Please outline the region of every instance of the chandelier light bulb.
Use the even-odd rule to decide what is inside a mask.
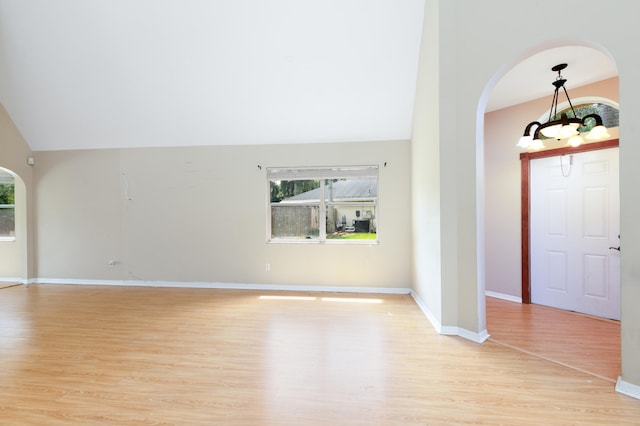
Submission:
[[[575,147],[579,146],[584,142],[582,137],[578,134],[578,135],[571,137],[568,142],[570,146]]]
[[[540,131],[545,137],[550,138],[556,138],[561,128],[563,127],[561,123],[557,124],[542,128]]]
[[[533,139],[530,145],[530,148],[535,150],[539,150],[545,148],[544,144],[543,144],[542,140],[538,139],[535,139],[534,141]]]
[[[586,136],[587,139],[592,140],[596,140],[604,138],[610,136],[605,126],[602,125],[598,125],[593,128]]]
[[[529,148],[533,140],[533,137],[531,136],[522,136],[516,146],[520,148],[525,149]]]
[[[577,130],[578,126],[578,124],[570,123],[572,124],[567,125],[563,125],[558,132],[556,139],[560,140],[561,139],[565,139],[580,134]]]

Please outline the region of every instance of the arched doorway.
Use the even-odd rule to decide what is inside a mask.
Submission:
[[[490,293],[517,301],[522,301],[521,286],[522,279],[521,260],[521,208],[520,163],[519,156],[523,151],[516,144],[526,125],[548,111],[553,91],[552,81],[555,77],[550,69],[558,59],[558,55],[569,55],[576,46],[541,49],[532,63],[539,68],[541,91],[533,90],[528,99],[524,96],[513,96],[509,93],[504,105],[496,102],[492,97],[500,87],[502,79],[513,80],[507,71],[496,77],[493,87],[486,86],[487,103],[481,117],[485,130],[478,140],[483,152],[479,159],[481,163],[478,168],[482,173],[478,180],[484,184],[479,191],[483,198],[483,209],[480,226],[485,236],[483,245],[485,289]],[[597,95],[617,101],[618,95],[617,77],[579,87],[572,85],[573,75],[566,73],[574,67],[571,63],[564,74],[571,99]],[[595,52],[601,60],[603,54],[593,48],[581,46],[580,50],[586,55]],[[518,90],[529,91],[530,82],[525,79]],[[608,59],[611,69],[615,70],[612,60]],[[506,87],[511,91],[517,90],[510,84]],[[550,148],[557,148],[557,145],[548,144]],[[526,57],[518,61],[523,64]],[[534,73],[526,69],[527,75]],[[547,60],[544,55],[551,55]]]
[[[548,79],[546,92],[540,93],[535,92],[527,99],[523,97],[516,103],[500,108],[486,108],[483,112],[484,133],[478,138],[483,150],[482,162],[484,207],[482,213],[483,225],[480,231],[485,235],[483,247],[484,268],[483,285],[488,295],[516,302],[522,302],[525,295],[521,288],[522,277],[530,272],[522,269],[521,254],[526,243],[521,237],[521,214],[522,197],[520,183],[520,150],[515,146],[526,125],[549,109],[553,88],[551,84],[553,77],[548,71],[555,63],[570,62],[569,70],[575,68],[568,59],[561,60],[551,55],[546,64],[537,71]],[[604,80],[592,81],[582,85],[572,84],[572,77],[568,70],[564,74],[568,81],[567,88],[572,100],[584,96],[601,96],[618,100],[618,88],[617,75],[607,76]],[[590,50],[600,57],[604,57],[611,68],[615,70],[615,65],[611,59],[600,50],[585,46],[567,46],[550,49],[546,46],[535,54],[543,57],[556,49],[563,49],[567,52],[576,49]],[[488,85],[485,93],[488,99],[487,106],[491,103],[492,92],[508,72],[495,75],[493,82]],[[525,77],[520,82],[518,90],[527,91],[530,85]],[[512,67],[519,63],[523,63],[528,57],[523,57],[512,62]],[[491,334],[491,323],[487,322],[487,329]]]
[[[27,233],[27,196],[26,185],[20,176],[12,170],[0,167],[0,204],[0,212],[2,219],[0,234],[0,257],[3,261],[0,265],[0,286],[25,282],[28,278]]]

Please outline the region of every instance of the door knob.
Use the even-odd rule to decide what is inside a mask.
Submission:
[[[621,250],[620,244],[618,247],[609,247],[609,249],[613,249],[616,250],[620,252]],[[620,239],[620,235],[618,235],[619,240]]]

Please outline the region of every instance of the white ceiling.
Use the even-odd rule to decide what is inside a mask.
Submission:
[[[552,84],[558,74],[550,69],[554,66],[565,62],[568,66],[561,72],[566,81],[565,87],[571,97],[571,89],[616,76],[617,72],[615,65],[608,56],[597,50],[583,46],[564,46],[547,50],[531,56],[514,66],[496,85],[490,95],[487,104],[487,111],[492,111],[542,97],[548,97],[550,106],[554,88]],[[561,102],[565,97],[561,97]]]
[[[0,0],[0,100],[33,150],[147,146],[329,142],[409,138],[423,15],[423,0],[359,0],[135,0]]]
[[[319,1],[293,0],[0,0],[0,100],[33,150],[202,145],[332,142],[407,139],[410,135],[425,0],[329,0]],[[596,51],[571,48],[555,52],[551,57],[536,56],[520,64],[500,82],[488,101],[491,110],[537,97],[551,95],[553,75],[548,68],[562,61],[571,64],[564,74],[569,88],[615,75],[609,60],[588,58]]]

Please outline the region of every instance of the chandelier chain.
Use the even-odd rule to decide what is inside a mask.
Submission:
[[[560,156],[561,174],[562,172],[563,177],[569,177],[571,173],[573,162],[573,157],[572,153],[569,157],[568,171],[565,174],[565,168],[563,158],[564,160],[564,155]]]

